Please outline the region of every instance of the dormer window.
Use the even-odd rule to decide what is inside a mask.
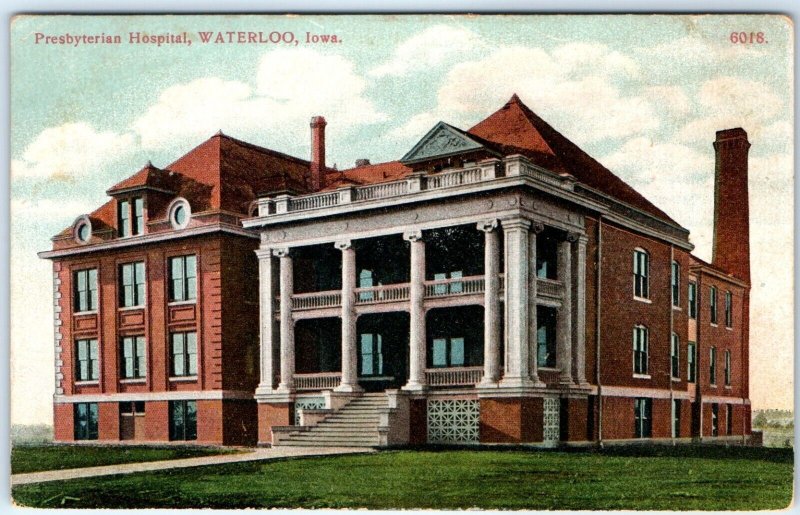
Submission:
[[[168,209],[168,217],[173,228],[177,230],[187,227],[191,217],[191,209],[187,200],[183,198],[176,198],[170,205]]]
[[[134,197],[129,199],[121,200],[118,203],[118,230],[120,238],[134,235],[139,235],[144,233],[144,203],[142,197]]]
[[[90,241],[92,234],[91,222],[88,216],[84,215],[76,220],[73,225],[73,234],[76,242],[82,244],[88,243]]]

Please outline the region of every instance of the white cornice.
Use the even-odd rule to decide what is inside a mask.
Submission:
[[[49,251],[42,251],[37,254],[40,258],[50,259],[102,251],[111,250],[167,241],[219,232],[257,239],[259,238],[258,234],[234,225],[223,223],[217,223],[175,231],[169,231],[117,239],[106,242],[95,244]]]

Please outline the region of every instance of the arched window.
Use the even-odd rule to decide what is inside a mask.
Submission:
[[[649,342],[648,330],[645,326],[639,325],[635,325],[633,331],[633,371],[635,375],[648,375]]]
[[[633,259],[634,294],[634,297],[645,299],[649,299],[649,255],[644,249],[638,248],[634,250]]]

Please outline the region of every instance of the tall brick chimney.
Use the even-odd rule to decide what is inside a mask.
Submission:
[[[716,158],[715,179],[714,231],[712,263],[743,281],[750,282],[748,175],[748,154],[750,146],[746,132],[741,127],[717,131],[714,146]]]
[[[325,159],[325,128],[327,124],[324,116],[313,116],[310,123],[311,131],[311,170],[312,190],[317,191],[325,187],[325,172],[326,168]]]

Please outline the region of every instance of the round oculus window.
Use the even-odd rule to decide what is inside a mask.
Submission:
[[[90,236],[90,229],[87,223],[82,223],[78,228],[77,232],[77,236],[79,241],[84,242],[88,241]]]
[[[175,208],[174,215],[174,220],[176,225],[181,226],[185,225],[187,215],[186,214],[186,210],[183,205],[179,205]]]
[[[174,201],[169,210],[170,216],[170,221],[174,229],[182,229],[187,226],[191,215],[191,209],[188,202],[184,198],[179,198]]]
[[[73,235],[75,240],[79,243],[87,243],[90,241],[92,234],[92,230],[91,223],[87,215],[83,215],[77,219],[74,223]]]

